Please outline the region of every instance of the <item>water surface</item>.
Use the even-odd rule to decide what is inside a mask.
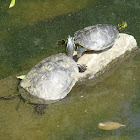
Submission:
[[[0,101],[0,122],[1,126],[0,131],[0,138],[9,140],[14,139],[18,139],[64,140],[111,140],[138,140],[140,137],[140,109],[139,99],[140,97],[140,54],[137,54],[135,57],[124,62],[110,73],[106,79],[94,86],[93,85],[94,80],[85,81],[81,83],[77,83],[67,97],[60,101],[47,107],[46,112],[42,117],[34,113],[34,105],[29,104],[25,104],[18,97],[12,100],[6,101]],[[15,7],[8,9],[9,1],[8,0],[1,2],[0,15],[1,19],[0,26],[0,88],[0,96],[12,94],[16,91],[18,81],[15,76],[20,74],[24,74],[38,62],[43,59],[55,53],[64,52],[65,49],[56,45],[57,40],[65,38],[70,34],[71,36],[76,31],[85,27],[99,23],[106,23],[115,25],[124,20],[128,22],[128,28],[122,32],[133,35],[136,39],[139,47],[140,45],[140,15],[140,2],[137,0],[113,0],[79,0],[64,0],[66,1],[58,0],[44,0],[40,1],[36,0],[25,1],[27,0],[17,1]],[[126,125],[126,127],[111,131],[102,131],[96,126],[100,122],[104,122],[107,121],[116,121]]]

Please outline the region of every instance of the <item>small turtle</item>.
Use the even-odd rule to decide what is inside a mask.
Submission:
[[[104,24],[98,24],[94,26],[90,26],[85,28],[81,30],[76,31],[74,34],[74,38],[73,38],[69,36],[67,43],[67,48],[71,42],[76,42],[74,43],[78,45],[77,54],[78,58],[79,57],[81,56],[83,52],[92,50],[94,51],[98,51],[105,50],[107,48],[111,47],[115,42],[115,41],[119,36],[119,31],[127,27],[127,23],[125,22],[123,22],[119,24],[118,23],[117,27],[113,26],[114,25]],[[63,41],[59,41],[58,44],[61,44],[62,42]],[[71,48],[73,48],[76,46],[71,46]],[[64,44],[64,39],[63,42]],[[71,49],[73,50],[75,49]]]
[[[73,46],[75,44],[71,44],[67,50],[67,55],[63,53],[61,53],[55,54],[43,60],[33,67],[21,81],[20,83],[19,92],[23,98],[31,103],[38,104],[48,104],[53,103],[65,97],[70,91],[75,84],[77,80],[77,75],[79,72],[79,66],[72,58],[71,51],[71,45]],[[39,112],[42,110],[39,105],[39,108],[36,108],[36,111]],[[84,65],[83,68],[81,68],[83,71],[87,69],[86,68]]]

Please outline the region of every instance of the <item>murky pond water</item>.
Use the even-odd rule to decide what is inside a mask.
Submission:
[[[139,101],[140,97],[140,52],[134,57],[124,62],[114,70],[112,70],[110,75],[106,73],[106,79],[93,86],[94,80],[77,83],[67,97],[60,101],[47,107],[44,115],[40,116],[34,113],[34,105],[26,104],[17,97],[12,100],[6,101],[0,100],[0,139],[9,140],[14,139],[20,139],[63,140],[109,140],[140,140],[140,105]],[[43,59],[55,53],[64,52],[64,48],[56,46],[57,40],[67,37],[68,34],[72,35],[77,30],[87,26],[99,23],[107,23],[115,25],[121,21],[124,20],[128,22],[128,28],[123,32],[133,35],[136,39],[139,47],[140,45],[140,15],[140,4],[139,0],[124,0],[126,1],[118,0],[79,0],[64,0],[66,1],[58,0],[44,0],[40,1],[36,0],[25,1],[27,0],[16,1],[16,5],[12,9],[8,9],[9,1],[7,0],[5,2],[1,2],[0,15],[1,18],[0,27],[0,96],[12,94],[15,92],[18,82],[15,76],[26,72],[38,62]],[[106,121],[116,121],[124,124],[127,126],[116,130],[108,131],[101,130],[96,126],[100,122],[104,122]]]

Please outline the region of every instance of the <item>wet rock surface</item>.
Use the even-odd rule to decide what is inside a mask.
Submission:
[[[85,72],[81,73],[78,74],[78,81],[82,81],[88,79],[92,79],[99,76],[100,75],[106,71],[111,68],[115,65],[119,64],[119,63],[133,55],[138,49],[137,43],[135,39],[132,35],[125,34],[123,33],[119,33],[120,37],[117,39],[112,47],[106,50],[98,52],[93,51],[91,52],[86,52],[83,56],[78,59],[77,64],[86,64],[87,68],[87,69]]]

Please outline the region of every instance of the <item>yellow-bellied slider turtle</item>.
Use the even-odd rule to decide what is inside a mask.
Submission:
[[[79,72],[83,72],[87,68],[85,66],[81,66],[76,63],[72,58],[71,51],[73,51],[70,47],[74,45],[73,43],[75,42],[71,42],[71,43],[67,49],[67,55],[63,53],[61,53],[55,54],[49,57],[48,57],[37,64],[28,72],[26,76],[24,75],[16,77],[22,79],[21,81],[18,89],[19,93],[14,96],[21,95],[23,98],[31,103],[37,104],[35,107],[36,112],[42,114],[45,108],[45,104],[48,104],[53,103],[65,97],[70,91],[75,84],[78,78],[77,75]],[[6,97],[0,97],[0,99],[6,100],[8,99],[12,99],[13,96],[8,96]]]
[[[67,48],[70,43],[68,43],[74,41],[76,45],[77,44],[78,44],[77,55],[79,57],[81,56],[83,52],[91,50],[98,51],[100,51],[110,47],[114,44],[115,40],[119,37],[119,31],[124,28],[127,27],[127,23],[125,22],[121,22],[123,23],[118,24],[118,26],[116,27],[112,25],[106,24],[98,24],[94,26],[90,26],[85,28],[81,30],[76,31],[74,35],[74,38],[69,38],[67,42]],[[72,49],[72,46],[71,47]],[[74,46],[73,47],[74,49]]]
[[[49,57],[48,57],[37,64],[32,68],[22,80],[20,83],[19,92],[23,98],[31,103],[38,104],[42,104],[42,107],[40,108],[41,105],[36,105],[35,110],[38,113],[42,114],[45,108],[44,108],[43,104],[48,104],[53,103],[65,97],[70,91],[75,84],[77,80],[77,75],[79,72],[83,72],[86,70],[86,66],[82,66],[78,64],[72,59],[73,55],[73,51],[72,46],[74,46],[74,41],[69,41],[69,45],[67,48],[67,55],[63,53],[61,53],[55,54]]]
[[[19,91],[24,99],[27,100],[32,103],[39,104],[47,104],[52,103],[65,97],[70,91],[75,84],[77,79],[77,75],[79,71],[78,68],[77,64],[73,59],[62,53],[59,53],[48,57],[40,62],[31,69],[31,70],[21,82],[20,85]]]

